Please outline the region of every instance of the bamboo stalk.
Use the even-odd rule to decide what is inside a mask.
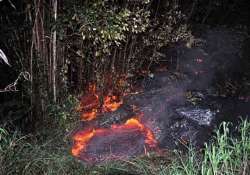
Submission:
[[[52,76],[53,92],[53,100],[55,103],[57,99],[56,92],[57,92],[56,85],[56,78],[57,62],[57,58],[56,60],[57,56],[57,33],[56,29],[54,29],[53,34],[53,39],[52,43],[53,42],[52,46],[53,50],[53,67]],[[53,1],[53,13],[54,19],[56,22],[57,18],[57,0],[53,0],[52,3]]]

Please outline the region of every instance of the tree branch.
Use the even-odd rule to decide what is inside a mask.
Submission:
[[[10,84],[5,87],[4,89],[0,89],[0,93],[5,92],[15,92],[19,91],[16,86],[17,86],[18,82],[21,78],[23,78],[28,81],[30,81],[31,77],[30,78],[30,73],[26,71],[25,72],[21,72],[18,76],[16,80]]]

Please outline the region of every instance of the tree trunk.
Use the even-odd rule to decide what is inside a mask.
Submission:
[[[56,90],[56,78],[57,62],[57,36],[56,27],[53,32],[53,45],[52,43],[53,51],[53,67],[52,76],[53,92],[53,100],[55,103],[57,98],[56,93],[57,93]],[[52,1],[53,5],[53,16],[56,23],[57,17],[57,0],[54,0]]]

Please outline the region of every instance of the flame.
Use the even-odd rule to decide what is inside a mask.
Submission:
[[[81,119],[85,121],[90,121],[96,118],[97,114],[97,110],[96,109],[92,109],[92,110],[88,112],[85,112],[81,115]]]
[[[140,122],[139,119],[135,118],[131,118],[124,123],[126,124],[118,125],[112,125],[111,128],[103,128],[93,129],[89,130],[81,131],[77,133],[73,136],[73,141],[74,143],[71,151],[73,156],[79,157],[81,153],[83,153],[86,151],[88,144],[94,136],[104,136],[114,132],[121,132],[125,130],[138,130],[144,135],[145,139],[145,144],[150,148],[156,148],[157,146],[157,142],[152,131]]]
[[[89,85],[88,93],[84,96],[83,96],[79,107],[77,107],[77,111],[82,112],[81,119],[81,120],[85,121],[89,121],[95,119],[99,113],[100,114],[102,112],[111,112],[115,111],[123,104],[122,100],[119,99],[118,96],[112,95],[110,92],[109,94],[104,96],[102,105],[100,105],[100,99],[95,85]]]
[[[121,100],[119,101],[118,97],[113,95],[109,96],[105,96],[104,101],[103,108],[105,112],[111,112],[115,111],[121,106],[123,102]]]

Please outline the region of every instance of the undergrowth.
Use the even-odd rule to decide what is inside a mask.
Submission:
[[[152,153],[146,156],[138,157],[131,160],[121,160],[96,166],[87,166],[81,162],[72,157],[69,152],[70,148],[68,140],[63,132],[53,130],[51,136],[44,140],[42,134],[34,136],[28,135],[22,136],[17,132],[10,134],[3,128],[0,128],[0,174],[3,175],[21,174],[28,175],[58,175],[111,175],[121,174],[128,175],[137,175],[141,174],[146,175],[200,175],[246,175],[250,173],[250,122],[244,119],[238,127],[238,134],[232,136],[229,132],[229,123],[222,123],[221,127],[216,132],[215,137],[211,143],[205,145],[204,150],[199,151],[189,148],[186,154],[176,151],[159,155]]]

